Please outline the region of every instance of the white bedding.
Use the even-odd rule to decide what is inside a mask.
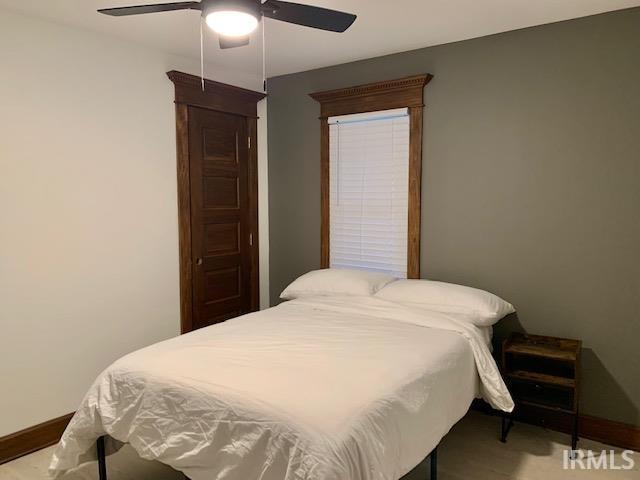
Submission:
[[[291,301],[261,312],[250,314],[139,350],[115,362],[96,379],[65,432],[51,462],[50,472],[54,477],[94,457],[96,438],[106,434],[120,442],[129,442],[142,458],[161,461],[197,480],[396,480],[417,465],[439,442],[455,422],[465,414],[473,398],[480,393],[496,407],[511,411],[513,405],[479,328],[441,313],[417,312],[375,297],[318,297]]]

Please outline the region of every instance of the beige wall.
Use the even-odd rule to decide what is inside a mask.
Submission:
[[[176,58],[117,39],[1,11],[0,22],[0,436],[73,411],[97,374],[116,358],[135,349],[177,334],[179,329],[175,134],[173,89],[164,72],[174,69],[198,73],[199,61]],[[226,73],[214,79],[250,88],[260,88],[260,79]],[[260,166],[266,176],[266,162]]]
[[[622,11],[275,78],[270,81],[269,113],[271,272],[271,290],[274,303],[283,287],[299,274],[319,266],[320,240],[320,178],[318,106],[307,93],[428,72],[435,76],[426,89],[422,207],[422,273],[424,277],[472,285],[499,293],[518,307],[518,320],[502,322],[497,329],[498,338],[515,328],[541,334],[582,338],[585,342],[582,409],[585,413],[640,425],[640,133],[640,8]]]

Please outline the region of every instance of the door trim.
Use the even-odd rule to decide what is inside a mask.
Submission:
[[[251,250],[251,311],[259,310],[258,188],[257,149],[257,102],[266,97],[265,94],[205,79],[203,91],[200,78],[183,72],[170,71],[166,74],[174,84],[175,90],[176,125],[176,141],[178,196],[179,264],[181,333],[186,333],[193,330],[193,302],[192,247],[190,189],[189,126],[189,115],[188,110],[190,106],[243,116],[247,122],[248,142],[250,142],[249,155],[249,185],[250,229],[254,240]]]

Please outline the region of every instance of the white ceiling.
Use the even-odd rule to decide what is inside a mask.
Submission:
[[[271,20],[266,21],[267,67],[269,77],[434,45],[467,39],[511,30],[636,6],[640,6],[640,0],[341,0],[300,0],[305,3],[347,11],[358,15],[356,22],[346,33],[340,34],[321,31]],[[108,17],[95,12],[97,8],[169,1],[165,0],[32,0],[0,0],[0,5],[9,9],[96,31],[102,32],[151,46],[176,55],[199,58],[199,11],[180,11],[121,18]],[[222,51],[218,48],[216,37],[207,31],[205,50],[208,65],[261,76],[262,72],[261,33],[255,33],[250,46]]]

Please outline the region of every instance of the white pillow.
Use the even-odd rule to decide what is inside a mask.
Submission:
[[[351,269],[333,269],[332,268],[311,271],[299,277],[290,284],[280,295],[281,299],[289,300],[306,296],[352,295],[361,296],[370,296],[389,283],[394,281],[395,277],[382,273]]]
[[[499,297],[486,291],[469,287],[449,283],[426,280],[408,279],[394,282],[378,291],[376,297],[400,303],[410,304],[415,307],[419,307],[446,313],[458,313],[466,315],[470,322],[478,326],[491,326],[508,314],[515,312],[514,306]]]

